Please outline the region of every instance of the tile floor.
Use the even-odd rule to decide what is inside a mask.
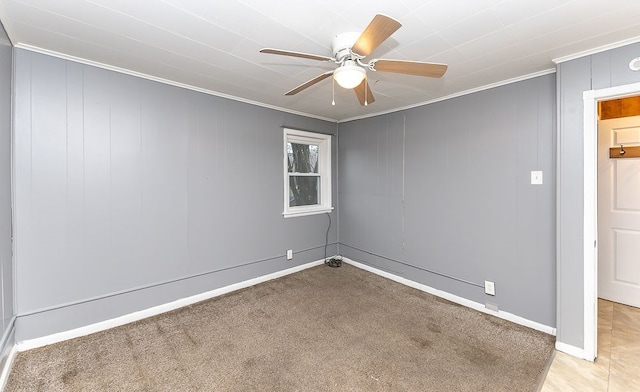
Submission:
[[[640,309],[600,299],[598,303],[598,357],[594,363],[579,359],[557,351],[541,390],[545,392],[593,391],[620,392],[640,392]]]

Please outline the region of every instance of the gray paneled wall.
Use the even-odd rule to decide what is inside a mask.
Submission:
[[[0,24],[0,282],[2,322],[2,328],[0,344],[0,362],[4,361],[7,353],[13,346],[13,326],[14,316],[13,271],[11,229],[12,220],[11,207],[11,105],[12,67],[13,59],[12,48],[4,28]]]
[[[628,66],[629,62],[640,55],[640,44],[634,44],[570,61],[558,65],[558,80],[557,85],[559,122],[558,141],[558,286],[558,314],[557,341],[579,348],[584,348],[584,275],[583,228],[584,219],[583,204],[584,149],[583,136],[584,128],[583,109],[583,91],[619,86],[640,82],[640,72],[632,72]]]
[[[540,77],[397,113],[347,123],[339,125],[340,231],[340,250],[342,254],[414,281],[481,303],[490,302],[511,313],[548,326],[555,326],[555,150],[555,74]],[[543,170],[544,185],[530,185],[531,170]],[[495,281],[497,295],[493,297],[484,294],[484,280]]]
[[[15,179],[18,341],[78,327],[323,258],[328,218],[324,215],[286,219],[282,218],[283,158],[282,126],[335,134],[335,124],[228,100],[27,51],[16,50]],[[285,249],[294,249],[294,261],[285,261]],[[337,243],[336,224],[329,235],[329,243]],[[335,244],[328,249],[328,254],[336,254]]]
[[[20,340],[92,323],[322,258],[327,216],[282,219],[282,125],[334,134],[335,124],[227,100],[18,49],[15,60],[15,155],[16,293]],[[582,301],[582,91],[640,82],[640,74],[626,69],[630,57],[637,57],[637,44],[560,64],[557,77],[549,75],[397,113],[340,124],[339,194],[341,254],[399,275],[472,300],[497,304],[502,310],[557,328],[559,341],[581,348],[583,340]],[[0,187],[0,247],[4,329],[14,316],[10,229],[10,111],[11,47],[4,44],[0,50],[0,99],[7,101],[0,116],[0,181],[8,186]],[[558,248],[556,253],[555,111],[559,114],[558,149]],[[480,286],[485,279],[496,281],[497,297],[487,297]],[[544,171],[543,186],[528,183],[531,170]],[[297,251],[293,262],[284,262],[285,249]],[[336,212],[329,242],[337,242]]]

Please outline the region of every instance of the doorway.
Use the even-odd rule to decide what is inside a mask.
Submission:
[[[584,343],[582,357],[593,362],[597,355],[597,308],[598,252],[597,183],[598,164],[597,166],[598,102],[640,95],[640,83],[627,85],[597,90],[584,91],[583,95],[584,103],[584,187],[583,198],[584,218],[583,229],[584,281]]]
[[[598,297],[610,301],[635,307],[640,307],[640,96],[637,96],[599,102],[598,141],[598,193],[597,197],[598,211]]]

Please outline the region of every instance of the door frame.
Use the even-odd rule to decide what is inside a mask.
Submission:
[[[583,232],[584,280],[584,341],[583,358],[593,362],[597,355],[597,303],[598,239],[597,205],[597,137],[598,127],[597,106],[599,101],[622,98],[632,96],[640,95],[640,83],[625,85],[595,90],[588,90],[583,92],[584,110],[584,130],[583,134],[584,152],[584,180],[583,205],[584,209]]]

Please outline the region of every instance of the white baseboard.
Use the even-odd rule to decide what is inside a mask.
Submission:
[[[555,345],[556,350],[560,351],[578,358],[583,359],[584,359],[588,361],[590,360],[585,358],[585,353],[584,349],[573,346],[565,343],[559,342],[557,341]],[[593,362],[592,360],[589,362]]]
[[[17,343],[13,351],[23,351],[48,345],[102,331],[150,317],[251,286],[287,275],[322,264],[325,260],[320,260],[234,284],[200,294],[170,302],[143,310],[93,324],[62,332],[38,338],[21,341]],[[556,335],[556,329],[521,317],[504,311],[495,311],[488,309],[482,304],[439,290],[349,259],[343,258],[346,263],[392,280],[405,285],[445,299],[458,304],[552,335]],[[560,343],[556,343],[556,349],[583,358],[582,350]]]
[[[0,391],[4,391],[5,387],[7,383],[12,365],[14,360],[17,353],[17,347],[14,345],[11,349],[8,355],[0,374]]]
[[[16,316],[13,316],[10,321],[6,330],[3,334],[0,340],[0,362],[1,366],[0,373],[0,391],[4,391],[5,386],[8,380],[9,374],[17,351],[14,342],[15,336]]]
[[[439,290],[393,274],[343,257],[343,261],[349,264],[376,274],[413,288],[439,297],[481,312],[495,316],[502,319],[552,335],[556,336],[556,328],[552,327],[503,311],[496,311],[488,309],[482,304],[458,296],[444,291]]]
[[[203,293],[181,299],[104,321],[70,330],[38,338],[21,341],[16,344],[15,348],[19,351],[24,351],[95,333],[157,315],[199,302],[258,284],[323,264],[324,260],[319,260],[298,266],[241,282]]]

